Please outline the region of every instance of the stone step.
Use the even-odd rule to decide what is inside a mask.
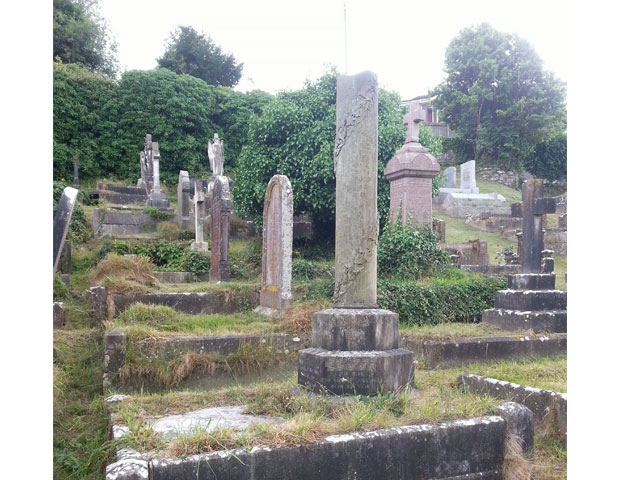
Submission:
[[[520,274],[510,275],[508,278],[508,289],[515,290],[555,290],[555,274],[540,274],[528,273],[526,274]]]
[[[567,333],[567,310],[526,311],[497,308],[483,311],[481,322],[495,326],[503,330],[512,331],[524,329],[536,332]]]
[[[125,194],[144,195],[146,196],[146,189],[144,188],[133,187],[117,185],[111,183],[101,182],[97,182],[97,190],[101,191],[105,191]]]
[[[495,292],[494,297],[495,308],[502,309],[529,311],[556,310],[566,310],[567,300],[567,292],[562,290],[503,290]]]

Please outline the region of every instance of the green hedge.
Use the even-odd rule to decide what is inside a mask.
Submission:
[[[443,278],[435,280],[433,284],[409,282],[401,282],[378,279],[377,292],[378,296],[377,300],[380,307],[398,313],[400,322],[409,325],[431,325],[449,322],[476,322],[481,320],[482,310],[494,308],[494,292],[507,288],[507,280],[503,277],[484,277],[463,273],[458,270]],[[314,279],[297,290],[302,299],[311,299],[320,297],[331,298],[335,281],[327,279]]]
[[[207,142],[216,131],[225,143],[226,168],[232,170],[241,148],[246,141],[249,120],[254,113],[258,113],[274,98],[265,92],[257,91],[246,93],[236,92],[227,87],[214,87],[190,75],[179,75],[165,69],[125,72],[119,81],[113,81],[101,75],[92,73],[79,65],[53,63],[54,163],[54,179],[73,178],[72,157],[78,155],[80,178],[98,178],[109,176],[134,180],[139,176],[139,151],[143,149],[145,133],[151,133],[154,141],[158,141],[161,155],[161,178],[175,184],[180,170],[188,170],[192,178],[211,173],[207,152]]]
[[[388,309],[399,314],[400,322],[410,325],[419,325],[436,324],[448,322],[475,322],[480,321],[483,310],[493,308],[494,302],[494,292],[506,288],[507,280],[503,277],[483,277],[469,276],[464,281],[447,284],[442,283],[432,285],[406,282],[400,283],[394,283],[382,280],[378,281],[378,302],[381,308]]]

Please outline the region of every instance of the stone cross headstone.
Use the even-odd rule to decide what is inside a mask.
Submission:
[[[190,188],[189,172],[181,170],[179,173],[178,184],[177,186],[178,220],[183,228],[189,225],[191,217],[190,198],[189,192]]]
[[[283,175],[274,175],[269,182],[265,195],[263,214],[262,281],[260,296],[260,305],[256,311],[263,314],[270,315],[280,312],[288,305],[292,298],[291,287],[292,253],[293,233],[293,195],[289,178]]]
[[[195,190],[193,199],[193,203],[195,232],[195,239],[190,246],[191,250],[204,252],[208,252],[208,245],[204,237],[205,198],[201,182],[197,182],[195,185]]]
[[[73,188],[79,189],[79,183],[78,164],[78,160],[77,156],[73,156],[73,167],[74,175],[73,184]]]
[[[351,76],[340,76],[337,81],[336,122],[336,137],[334,151],[334,169],[336,176],[336,209],[335,284],[333,307],[313,314],[312,319],[312,347],[299,351],[298,366],[298,382],[314,390],[339,394],[356,394],[373,395],[379,392],[397,391],[413,382],[413,354],[399,347],[398,314],[377,308],[377,250],[378,228],[377,203],[378,90],[376,76],[370,71]]]
[[[460,189],[468,190],[472,193],[479,193],[479,190],[476,185],[475,166],[475,160],[471,160],[460,165],[461,175],[461,182]]]
[[[145,161],[146,165],[148,174],[153,178],[153,166],[152,143],[153,145],[152,138],[152,134],[145,134],[145,140],[144,147]]]
[[[403,124],[407,126],[407,133],[405,143],[419,142],[419,126],[421,122],[427,122],[427,113],[420,105],[418,101],[410,102],[409,108],[409,112],[403,116]]]
[[[78,192],[77,188],[67,187],[63,191],[62,195],[59,201],[57,210],[54,218],[53,225],[53,272],[55,273],[64,244],[70,223]]]
[[[225,158],[224,157],[223,141],[220,140],[217,133],[215,133],[213,143],[208,139],[208,153],[210,164],[214,177],[216,176],[223,175],[223,170]]]
[[[426,114],[420,107],[419,102],[415,101],[410,103],[410,113],[404,117],[407,128],[407,142],[396,153],[388,163],[384,171],[384,175],[390,182],[390,207],[391,221],[395,222],[399,215],[403,225],[410,221],[414,227],[431,226],[432,202],[432,179],[439,172],[440,167],[436,159],[418,141],[416,133],[420,122]],[[420,111],[425,115],[419,115]]]
[[[444,169],[444,179],[445,177],[443,188],[457,188],[456,166],[452,166]]]
[[[522,202],[512,204],[512,217],[522,217],[522,243],[518,253],[523,274],[532,273],[542,273],[542,252],[544,248],[543,215],[555,212],[555,198],[544,198],[544,188],[542,179],[530,179],[522,184]]]
[[[151,153],[153,168],[153,189],[147,201],[147,206],[155,207],[165,211],[170,209],[170,207],[168,199],[162,190],[160,182],[160,155],[158,142],[152,142]]]
[[[229,238],[230,232],[229,223],[229,219],[232,209],[232,198],[227,177],[221,176],[217,176],[214,180],[211,203],[210,224],[211,248],[210,276],[210,281],[228,281],[230,278],[230,271],[228,255]]]

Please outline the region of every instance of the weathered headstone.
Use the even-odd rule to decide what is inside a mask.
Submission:
[[[494,299],[495,308],[483,311],[482,322],[508,330],[520,329],[561,333],[566,333],[567,325],[566,304],[567,298],[566,291],[556,290],[555,285],[554,261],[550,250],[543,250],[543,214],[555,213],[555,198],[543,198],[543,183],[541,179],[530,179],[522,184],[522,203],[512,204],[512,215],[523,217],[523,230],[519,239],[518,254],[523,273],[508,276],[508,289],[495,292]]]
[[[262,279],[260,298],[260,306],[255,310],[259,313],[267,315],[273,315],[283,310],[291,300],[291,279],[293,232],[293,194],[289,179],[283,175],[274,175],[269,182],[265,195],[263,215]]]
[[[457,188],[456,166],[450,166],[444,170],[444,179],[445,177],[444,184],[441,186],[444,188]]]
[[[229,184],[227,177],[221,176],[217,176],[214,181],[212,194],[210,220],[211,252],[210,273],[209,275],[210,281],[228,281],[230,278],[230,269],[228,256],[229,236],[230,229],[229,224],[229,218],[233,207]]]
[[[471,160],[467,162],[460,165],[461,175],[461,183],[460,188],[466,191],[468,189],[469,193],[476,194],[480,192],[476,185],[475,166],[475,160]]]
[[[53,223],[53,272],[55,274],[62,251],[70,223],[77,196],[78,190],[71,187],[66,187],[61,195],[55,217]]]
[[[187,226],[191,223],[191,211],[190,204],[191,206],[189,191],[190,184],[189,173],[186,171],[181,170],[178,177],[177,194],[178,211],[177,214],[179,222],[183,228]]]
[[[399,390],[413,383],[413,354],[399,347],[398,314],[377,308],[377,242],[378,234],[377,197],[378,93],[376,76],[369,71],[352,76],[339,76],[337,82],[336,123],[336,136],[334,152],[334,169],[336,176],[336,204],[335,283],[333,307],[313,314],[312,348],[300,350],[298,360],[298,382],[315,390],[338,394],[363,394],[368,395]]]
[[[403,122],[407,127],[406,143],[396,153],[388,163],[384,171],[384,175],[390,182],[390,207],[391,223],[395,222],[399,214],[403,225],[410,221],[416,227],[431,227],[432,201],[432,179],[440,171],[440,167],[434,156],[418,142],[419,123],[426,120],[426,113],[417,101],[410,103],[410,112],[403,117]]]
[[[63,302],[53,302],[53,329],[59,328],[63,328],[65,324],[65,311]]]
[[[205,240],[204,233],[205,199],[201,181],[195,184],[195,190],[193,200],[195,239],[190,246],[191,250],[203,252],[208,252],[208,245]]]
[[[168,199],[162,190],[160,182],[160,166],[159,168],[160,156],[159,147],[157,142],[152,142],[152,153],[153,175],[153,189],[147,201],[147,206],[155,207],[161,210],[169,210],[170,207]]]
[[[225,158],[224,159],[223,141],[220,140],[217,133],[215,133],[213,143],[208,139],[208,155],[212,172],[214,177],[223,175],[223,170]]]
[[[78,161],[77,156],[73,156],[73,168],[74,172],[73,187],[77,189],[80,187],[79,182],[78,165]]]
[[[523,273],[540,273],[542,268],[542,251],[544,248],[543,225],[543,214],[555,213],[555,198],[543,198],[544,188],[542,179],[532,179],[522,183],[522,202],[518,203],[512,204],[512,217],[523,217],[522,236],[522,249],[518,252]]]

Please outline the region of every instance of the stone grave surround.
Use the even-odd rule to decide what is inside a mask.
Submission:
[[[413,352],[399,348],[398,314],[377,308],[377,242],[378,236],[377,197],[378,92],[376,75],[368,71],[351,76],[339,76],[337,80],[336,135],[334,154],[334,169],[336,176],[336,203],[335,288],[332,308],[314,313],[312,317],[312,348],[301,350],[298,357],[298,382],[316,391],[337,394],[361,394],[368,395],[399,390],[413,383]]]
[[[440,170],[440,166],[434,156],[418,142],[419,123],[426,121],[426,111],[422,109],[418,100],[410,103],[410,112],[403,117],[403,124],[407,126],[407,135],[405,144],[396,153],[388,163],[384,171],[384,175],[390,182],[390,211],[392,224],[400,214],[403,226],[410,220],[415,227],[430,226],[432,210],[432,179]]]
[[[489,265],[490,261],[488,251],[488,245],[486,241],[477,239],[478,240],[471,240],[466,243],[456,244],[447,244],[441,247],[451,255],[455,255],[457,259],[456,265]]]
[[[551,252],[543,249],[543,215],[555,212],[555,199],[543,197],[543,179],[531,179],[522,184],[522,203],[512,204],[513,215],[523,218],[523,229],[518,250],[522,273],[508,276],[508,289],[495,292],[495,308],[483,311],[482,321],[506,330],[528,329],[558,333],[567,333],[566,310],[567,292],[555,289],[554,259],[550,257]]]
[[[281,175],[274,175],[270,180],[265,193],[263,216],[262,274],[262,282],[260,294],[260,306],[255,310],[259,313],[267,315],[273,315],[283,310],[292,299],[291,282],[293,231],[293,197],[292,188],[288,177]]]
[[[59,201],[55,216],[53,222],[53,273],[55,274],[64,245],[78,193],[77,189],[70,187],[65,187]]]
[[[211,281],[228,281],[230,278],[230,271],[228,255],[229,243],[229,218],[233,207],[228,178],[220,175],[214,178],[213,185],[210,216],[211,257],[209,279]]]

